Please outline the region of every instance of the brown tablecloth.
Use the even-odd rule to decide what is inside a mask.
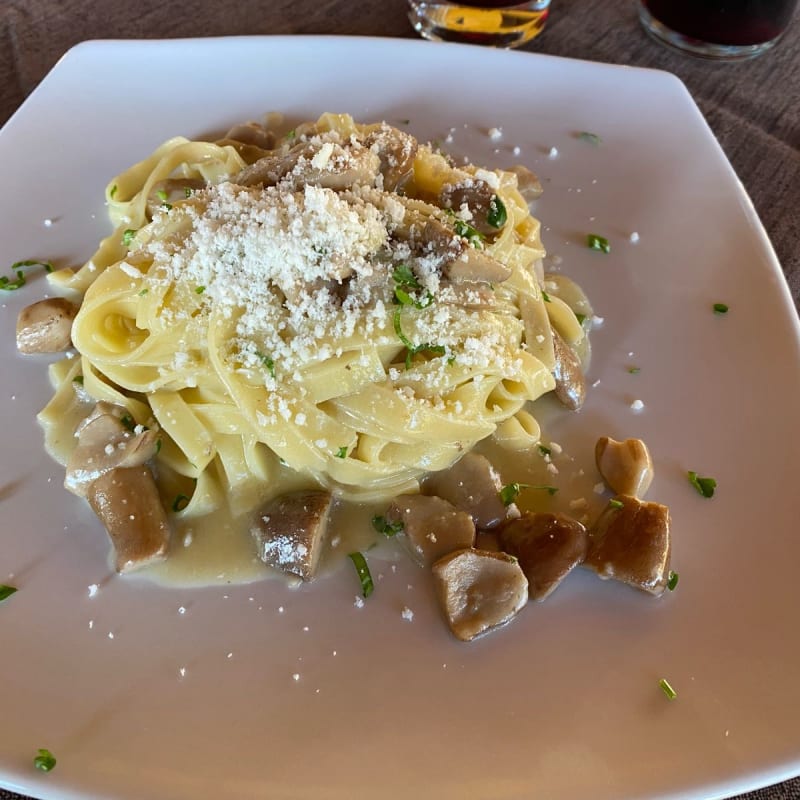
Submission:
[[[540,52],[591,60],[658,68],[673,72],[687,84],[753,201],[771,239],[788,280],[796,305],[800,306],[800,20],[797,16],[778,48],[755,60],[738,63],[715,63],[685,56],[655,44],[641,30],[632,0],[554,0],[549,28],[527,49]],[[217,0],[140,0],[134,4],[128,0],[0,0],[0,124],[5,122],[62,55],[77,42],[98,38],[158,38],[258,34],[339,34],[405,37],[416,37],[406,18],[406,0],[240,0],[234,3]],[[751,800],[800,800],[800,777],[741,797]],[[20,796],[0,789],[0,800],[21,800]]]

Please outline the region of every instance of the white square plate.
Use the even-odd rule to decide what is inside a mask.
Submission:
[[[422,139],[441,139],[450,151],[491,167],[525,163],[540,175],[547,189],[535,208],[549,252],[585,287],[604,323],[595,330],[590,397],[581,413],[548,415],[547,436],[565,445],[561,475],[587,468],[597,436],[641,436],[653,452],[657,475],[648,497],[669,505],[673,519],[673,565],[681,580],[675,592],[656,600],[580,571],[543,605],[532,605],[505,629],[472,644],[457,643],[444,629],[424,574],[402,560],[362,609],[354,607],[355,576],[339,573],[293,592],[278,582],[172,590],[109,574],[105,536],[86,505],[61,489],[62,470],[45,456],[35,415],[49,395],[44,359],[14,352],[16,311],[47,291],[43,278],[0,298],[3,446],[0,464],[0,580],[20,589],[0,606],[0,784],[47,799],[426,798],[719,798],[800,772],[800,638],[798,631],[800,542],[795,505],[800,398],[797,318],[781,271],[750,202],[684,86],[668,73],[416,41],[296,37],[88,43],[69,52],[0,133],[0,264],[40,257],[64,266],[82,263],[107,231],[102,190],[109,178],[174,134],[200,138],[273,109],[299,121],[328,110],[349,112],[361,121],[409,119],[407,129]],[[717,494],[705,500],[688,484],[687,469],[717,478]],[[49,775],[34,771],[31,760],[40,746],[52,750],[59,762]],[[590,231],[609,237],[611,254],[592,252],[584,242]],[[670,702],[658,687],[665,676],[679,695]],[[597,146],[575,136],[582,130],[602,136]],[[729,304],[725,317],[712,313],[714,302]]]

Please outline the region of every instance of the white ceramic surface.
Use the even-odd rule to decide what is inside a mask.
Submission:
[[[577,573],[545,604],[529,607],[511,626],[469,646],[453,640],[442,627],[425,574],[401,559],[361,610],[354,606],[355,577],[344,571],[293,592],[276,581],[199,589],[165,589],[108,573],[105,536],[85,505],[61,489],[62,471],[44,455],[34,415],[47,398],[46,358],[18,356],[13,343],[16,312],[47,290],[43,278],[0,298],[0,416],[4,424],[0,478],[0,581],[20,587],[0,608],[0,784],[50,800],[241,800],[245,798],[627,798],[717,798],[800,772],[800,638],[797,634],[800,548],[796,512],[800,382],[797,320],[779,265],[747,197],[684,86],[666,73],[416,41],[321,38],[247,38],[243,39],[88,43],[69,52],[0,133],[0,265],[35,256],[64,265],[82,262],[108,230],[101,194],[107,179],[172,135],[202,136],[275,108],[298,120],[329,110],[349,111],[361,120],[410,120],[409,130],[424,139],[453,137],[447,149],[494,167],[523,162],[539,173],[547,191],[536,207],[548,249],[587,290],[604,322],[594,333],[593,388],[580,414],[553,413],[547,436],[566,445],[560,468],[564,480],[588,459],[597,435],[642,436],[654,454],[657,476],[648,496],[671,507],[677,591],[659,600]],[[719,480],[716,497],[704,500],[684,478],[689,468]],[[59,763],[50,774],[36,773],[31,760],[40,746],[52,749]],[[588,231],[608,236],[613,251],[607,256],[584,246]],[[670,703],[657,684],[667,677],[679,695]],[[574,136],[585,129],[602,136],[599,147]],[[727,317],[711,313],[714,301],[730,305]],[[498,142],[486,135],[493,125],[503,129]]]

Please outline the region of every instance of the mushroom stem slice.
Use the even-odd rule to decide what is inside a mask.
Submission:
[[[146,466],[111,469],[96,479],[88,488],[87,498],[93,510],[104,524],[115,550],[117,572],[126,573],[163,560],[167,557],[170,531],[168,521],[152,474]]]
[[[553,376],[555,380],[555,393],[560,402],[570,410],[579,410],[585,401],[586,387],[580,361],[576,354],[554,328],[552,334],[555,362],[553,370]]]
[[[71,328],[79,307],[63,298],[49,298],[32,304],[22,309],[18,316],[16,327],[16,342],[19,352],[27,354],[63,352],[71,346]]]
[[[257,546],[259,558],[267,565],[298,576],[307,582],[315,577],[327,532],[328,519],[333,497],[329,492],[311,490],[286,494],[269,501],[259,512],[250,530]]]
[[[463,549],[452,553],[437,561],[432,568],[436,592],[448,623],[455,636],[463,641],[469,641],[511,620],[526,605],[528,598],[528,582],[516,559],[506,554],[470,549]]]
[[[529,593],[532,600],[542,601],[552,593],[566,576],[586,557],[588,546],[588,536],[585,528],[580,522],[562,514],[535,512],[524,512],[520,518],[506,521],[497,531],[503,551],[518,558],[521,567],[529,582]]]
[[[652,481],[654,474],[653,463],[646,445],[641,439],[630,439],[620,442],[608,437],[601,437],[596,443],[595,458],[598,469],[606,483],[615,493],[640,497],[646,493]]]
[[[617,495],[597,520],[589,533],[589,550],[584,563],[604,579],[612,578],[655,595],[663,594],[669,577],[671,549],[669,509],[665,506],[654,502],[645,502],[631,496]]]

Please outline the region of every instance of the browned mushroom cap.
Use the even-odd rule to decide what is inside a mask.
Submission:
[[[445,556],[436,562],[432,569],[436,592],[448,623],[455,636],[463,641],[468,641],[511,620],[528,601],[528,582],[516,559],[503,553],[495,553],[465,548]]]
[[[90,485],[87,498],[93,510],[104,524],[115,550],[117,572],[124,573],[164,560],[167,555],[169,543],[169,524],[159,496],[155,482],[149,468],[142,466],[130,468],[117,468],[104,473]]]
[[[521,567],[529,582],[529,594],[531,599],[541,601],[551,594],[561,582],[586,556],[588,545],[588,534],[580,522],[562,514],[524,512],[520,518],[505,522],[497,531],[503,551],[518,558]]]
[[[126,412],[125,408],[102,402],[97,404],[89,416],[80,423],[76,431],[78,442],[67,463],[64,485],[71,492],[79,496],[86,496],[90,485],[105,473],[116,468],[129,468],[143,465],[157,453],[159,432],[151,429],[132,430],[121,421]]]
[[[497,233],[498,229],[489,223],[490,206],[496,194],[486,181],[478,178],[471,178],[456,184],[445,184],[441,190],[438,205],[457,211],[466,205],[472,215],[469,224],[482,235],[491,235]]]
[[[499,496],[502,485],[500,476],[485,456],[474,453],[468,453],[449,468],[432,474],[423,481],[422,490],[425,495],[435,495],[446,500],[458,509],[469,513],[478,529],[495,527],[508,517],[520,516],[515,504],[505,505]]]
[[[555,380],[555,395],[563,405],[571,410],[579,410],[585,401],[586,391],[585,381],[578,356],[566,343],[554,328],[552,332],[555,362],[553,369],[553,376]]]
[[[257,545],[259,558],[267,565],[298,576],[307,581],[315,577],[326,534],[329,514],[332,503],[332,495],[322,491],[301,491],[280,496],[270,501],[260,510],[250,531]]]
[[[669,575],[671,547],[669,510],[666,506],[652,502],[644,502],[629,496],[619,495],[610,503],[589,532],[589,550],[584,563],[604,579],[613,578],[658,596],[664,591]]]
[[[597,467],[607,485],[616,493],[641,497],[647,492],[654,475],[653,464],[646,444],[641,439],[630,439],[620,442],[608,437],[602,437],[596,442],[595,455]]]
[[[345,148],[332,142],[326,142],[321,145],[301,142],[284,154],[270,154],[250,165],[233,178],[232,182],[244,186],[271,186],[285,179],[294,185],[313,185],[336,190],[346,189],[358,184],[373,185],[379,173],[380,160],[377,154],[366,148]]]
[[[475,541],[475,526],[469,514],[457,510],[448,502],[438,497],[418,495],[401,495],[393,501],[386,514],[387,520],[391,522],[401,521],[403,525],[403,537],[408,545],[413,557],[424,566],[430,565],[440,557],[457,549],[471,548]]]
[[[49,298],[32,304],[22,309],[18,316],[16,328],[16,341],[18,350],[22,353],[49,353],[67,350],[71,345],[71,327],[79,307],[63,298]]]
[[[418,142],[414,137],[391,126],[384,124],[377,130],[372,132],[366,136],[363,143],[380,157],[380,171],[383,177],[383,189],[392,192],[404,183],[411,174],[418,147]]]
[[[541,196],[543,192],[543,188],[537,176],[530,170],[526,167],[521,165],[516,165],[509,170],[517,175],[519,192],[528,203],[534,200]]]

